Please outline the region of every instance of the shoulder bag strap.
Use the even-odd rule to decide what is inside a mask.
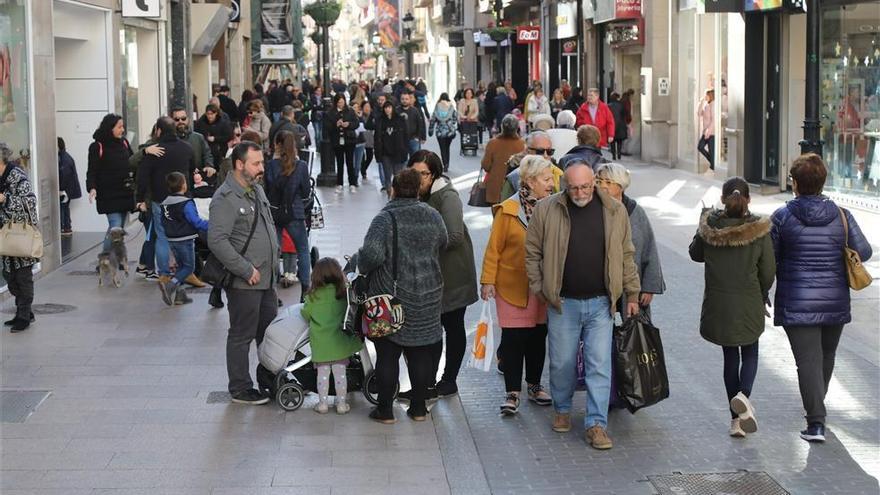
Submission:
[[[844,210],[840,207],[838,205],[838,208],[842,221],[844,229],[845,239],[845,248],[848,248],[848,222],[846,218]]]
[[[260,200],[255,190],[255,202],[254,219],[251,226],[250,232],[246,241],[243,247],[239,253],[243,257],[247,250],[255,232],[255,229],[260,217],[260,207],[259,209]]]
[[[389,211],[389,214],[391,218],[393,243],[392,244],[392,272],[394,288],[393,289],[393,295],[396,296],[398,273],[398,227],[396,218],[393,212]]]

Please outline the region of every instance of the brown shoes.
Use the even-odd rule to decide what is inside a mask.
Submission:
[[[552,430],[556,432],[561,433],[569,432],[571,429],[571,415],[567,413],[559,413],[557,412],[554,419]]]
[[[201,288],[206,287],[206,284],[202,281],[193,273],[188,276],[185,280],[185,283],[197,288]]]
[[[606,430],[598,424],[597,424],[585,431],[585,439],[594,449],[603,450],[611,449],[613,445],[611,440],[608,436]]]

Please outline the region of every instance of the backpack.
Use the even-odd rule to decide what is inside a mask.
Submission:
[[[293,174],[286,176],[280,174],[271,182],[266,190],[266,194],[271,207],[271,213],[274,224],[278,227],[283,227],[289,224],[293,220],[293,216],[290,201],[287,192],[287,186]]]

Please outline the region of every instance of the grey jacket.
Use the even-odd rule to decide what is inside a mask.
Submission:
[[[624,195],[623,203],[629,214],[632,236],[632,241],[635,248],[634,259],[639,275],[641,286],[641,292],[656,294],[661,294],[665,292],[666,286],[662,272],[658,250],[653,230],[646,213],[635,201]]]
[[[279,263],[279,249],[276,231],[271,217],[270,206],[262,187],[256,184],[248,191],[237,181],[234,174],[229,174],[214,194],[210,206],[210,218],[208,234],[208,244],[211,251],[218,259],[234,276],[231,287],[238,289],[248,289],[263,290],[274,288],[277,268]],[[250,231],[255,211],[255,198],[259,203],[259,219],[252,239],[244,255],[238,255],[239,250],[244,246]],[[252,286],[247,283],[254,267],[260,272],[260,282]]]
[[[443,284],[440,266],[440,252],[447,246],[447,232],[440,214],[429,206],[414,199],[395,199],[388,203],[373,220],[366,234],[363,245],[357,254],[358,268],[361,273],[369,274],[369,294],[394,293],[392,250],[393,242],[391,218],[389,211],[393,211],[398,225],[398,273],[396,294],[403,307],[404,323],[400,331],[386,338],[399,345],[408,347],[429,345],[438,342],[442,337],[442,329],[440,321]]]

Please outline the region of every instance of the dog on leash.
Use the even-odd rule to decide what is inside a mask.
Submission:
[[[98,256],[98,283],[99,287],[103,287],[105,279],[109,279],[116,288],[121,287],[121,281],[119,275],[119,263],[112,251],[108,252],[101,252]]]
[[[127,252],[127,248],[125,242],[126,231],[121,227],[113,227],[109,232],[111,243],[110,251],[114,256],[119,268],[124,271],[126,277],[129,277],[129,266]]]

